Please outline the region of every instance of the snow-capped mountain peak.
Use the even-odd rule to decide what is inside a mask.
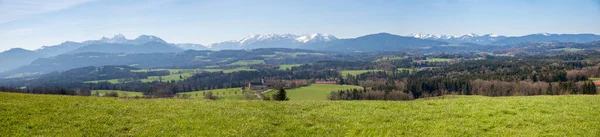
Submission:
[[[468,33],[468,34],[461,36],[464,37],[478,37],[480,36],[474,33]]]
[[[115,35],[111,38],[103,37],[99,40],[100,42],[109,43],[122,43],[127,41],[128,39],[123,35],[121,34],[117,34]]]
[[[493,37],[499,37],[501,35],[495,34],[487,34],[484,36]]]
[[[295,40],[298,42],[304,43],[321,42],[325,42],[335,40],[339,39],[338,38],[334,36],[329,34],[316,33],[311,35],[306,34],[304,35],[296,36]]]
[[[156,36],[148,35],[140,35],[139,37],[133,40],[129,40],[131,41],[127,43],[134,44],[142,44],[150,42],[156,42],[163,43],[167,43],[167,42]]]
[[[252,34],[240,40],[239,41],[240,44],[249,44],[260,41],[268,41],[286,39],[294,39],[295,37],[295,35],[289,34]]]
[[[454,37],[456,36],[449,35],[440,35],[440,37],[438,38],[443,39],[447,39],[445,40],[450,39],[456,38]]]
[[[414,33],[410,35],[412,37],[422,39],[439,39],[440,37],[430,34]]]

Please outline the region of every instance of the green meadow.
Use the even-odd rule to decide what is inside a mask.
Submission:
[[[291,100],[328,100],[329,94],[330,96],[331,91],[334,91],[350,89],[361,89],[363,88],[359,86],[349,85],[340,85],[320,84],[313,84],[309,86],[286,90],[287,94],[287,95],[290,99]],[[271,91],[266,93],[265,95],[270,97],[271,96],[277,92],[277,90],[273,90]]]
[[[348,74],[351,75],[355,76],[363,73],[369,72],[373,72],[384,71],[382,70],[341,70],[340,72],[343,77],[347,76]]]
[[[374,62],[389,61],[397,60],[401,60],[408,59],[408,58],[407,56],[404,56],[400,57],[383,57],[376,60]]]
[[[427,58],[429,59],[423,61],[428,62],[451,62],[455,61],[454,59],[442,58]]]
[[[264,60],[240,60],[242,61],[237,61],[230,64],[228,65],[252,65],[261,64],[265,64]]]
[[[133,97],[137,96],[142,97],[143,95],[143,93],[141,92],[123,91],[119,90],[92,90],[92,94],[93,96],[96,92],[97,93],[104,96],[105,95],[111,92],[115,92],[118,93],[119,97]]]
[[[225,69],[227,70],[219,69],[147,69],[133,70],[130,72],[140,72],[159,71],[167,70],[171,73],[169,75],[161,76],[149,76],[148,78],[142,79],[138,79],[141,81],[145,83],[147,83],[155,81],[159,81],[162,79],[163,82],[168,81],[181,81],[192,76],[197,73],[206,72],[217,72],[221,71],[225,73],[229,73],[243,71],[256,71],[256,69],[252,69],[248,67],[237,67],[239,68]],[[85,81],[85,83],[92,83],[105,82],[114,83],[112,84],[127,82],[127,80],[125,79],[110,79],[108,80],[103,80]]]
[[[531,96],[499,97],[465,96],[448,96],[441,98],[406,101],[298,101],[275,102],[273,101],[223,100],[212,101],[195,99],[132,99],[74,96],[24,94],[0,92],[0,131],[3,136],[482,136],[600,136],[600,95]]]
[[[203,92],[208,92],[208,91],[212,92],[215,97],[216,95],[219,99],[234,100],[241,100],[245,98],[244,94],[240,91],[242,91],[241,88],[228,88],[224,89],[207,90],[199,91],[187,92],[183,92],[177,93],[182,95],[187,94],[192,99],[203,99],[205,93]],[[251,95],[254,96],[254,94]]]
[[[286,70],[290,69],[294,67],[297,67],[302,65],[304,64],[281,64],[279,68],[281,70]]]

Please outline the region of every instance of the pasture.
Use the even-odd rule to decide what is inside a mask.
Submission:
[[[199,91],[187,92],[183,92],[177,93],[182,95],[187,94],[192,99],[203,99],[204,95],[204,92],[208,92],[208,91],[212,92],[215,97],[216,95],[219,99],[234,100],[241,100],[245,98],[244,94],[242,92],[241,88],[228,88],[224,89],[207,90]],[[254,94],[250,94],[253,96],[254,96]]]
[[[455,61],[454,59],[442,58],[426,58],[428,59],[423,61],[428,62],[451,62]]]
[[[346,77],[348,75],[356,76],[356,75],[368,72],[373,72],[384,71],[382,70],[341,70],[340,72],[343,77]]]
[[[170,81],[181,81],[192,76],[197,73],[208,72],[217,72],[221,71],[225,73],[229,73],[243,71],[256,71],[256,69],[252,69],[248,67],[237,67],[239,68],[225,69],[227,70],[219,69],[147,69],[133,70],[130,72],[140,72],[159,71],[167,70],[171,73],[169,75],[161,76],[149,76],[148,78],[142,79],[137,79],[145,83],[153,82],[154,81],[160,81],[162,80],[163,82]],[[131,80],[136,80],[134,79],[128,78],[125,78],[121,79],[115,79],[103,80],[85,81],[85,83],[89,83],[108,82],[113,84],[122,83],[126,83]]]
[[[297,67],[302,65],[304,64],[282,64],[279,66],[279,70],[286,70],[290,69],[294,67]]]
[[[448,96],[443,99],[421,99],[413,101],[295,101],[277,102],[271,101],[223,100],[213,101],[190,99],[129,99],[73,96],[22,94],[0,92],[0,133],[4,136],[325,136],[500,136],[596,136],[600,135],[600,96],[596,95],[534,96],[502,97],[462,96]]]
[[[404,56],[400,57],[383,57],[375,60],[374,62],[388,61],[401,60],[408,59],[408,56]]]
[[[105,96],[107,93],[114,92],[118,93],[119,97],[133,97],[137,96],[142,97],[143,95],[143,93],[141,92],[123,91],[119,90],[92,90],[92,95],[95,95],[97,93],[101,95],[101,96]]]
[[[339,85],[319,84],[312,84],[309,86],[286,90],[287,94],[287,95],[290,99],[291,100],[328,100],[329,94],[330,96],[331,91],[335,91],[349,89],[361,89],[363,88],[359,86],[349,85]],[[273,90],[271,91],[266,93],[265,95],[269,97],[270,97],[277,92],[277,90]]]
[[[242,61],[237,61],[230,64],[228,65],[242,65],[240,66],[249,65],[264,64],[265,64],[264,60],[240,60]]]

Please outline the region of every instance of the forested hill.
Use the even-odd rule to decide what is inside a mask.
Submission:
[[[317,51],[298,49],[272,48],[268,49],[240,50],[230,50],[214,51],[204,50],[200,51],[192,50],[176,53],[142,53],[138,54],[116,53],[89,53],[65,54],[54,57],[37,59],[30,64],[15,70],[4,73],[1,76],[5,77],[13,75],[46,73],[56,71],[62,71],[75,68],[91,66],[118,65],[123,65],[141,68],[223,68],[260,64],[301,64],[319,61],[330,60],[372,60],[377,57],[374,55],[397,54],[405,54],[403,53],[361,53],[364,55],[359,55],[352,53],[344,54],[338,53]]]

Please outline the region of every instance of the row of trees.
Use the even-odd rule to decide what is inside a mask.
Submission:
[[[23,93],[40,94],[48,94],[67,95],[87,96],[91,96],[91,92],[92,91],[87,88],[72,88],[52,87],[41,87],[29,89],[25,89],[9,87],[0,87],[0,91],[7,92]]]

